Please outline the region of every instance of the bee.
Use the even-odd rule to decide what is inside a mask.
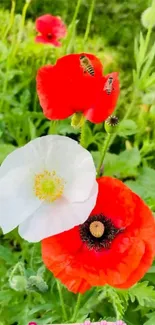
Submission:
[[[85,55],[81,55],[80,58],[80,64],[84,71],[85,74],[86,72],[90,74],[92,76],[96,75],[95,74],[95,73],[94,69],[90,61]]]
[[[113,85],[113,81],[114,81],[113,77],[109,77],[106,82],[103,90],[105,90],[108,95],[111,94],[112,91],[114,90]]]

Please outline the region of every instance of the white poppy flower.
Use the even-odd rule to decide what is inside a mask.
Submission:
[[[25,239],[32,242],[36,242],[42,239],[64,231],[84,222],[87,218],[95,205],[98,189],[96,178],[96,170],[90,153],[75,141],[65,136],[49,135],[33,140],[24,146],[14,151],[5,159],[0,168],[0,226],[5,234],[19,225],[19,234]]]

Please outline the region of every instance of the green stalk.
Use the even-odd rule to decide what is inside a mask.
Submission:
[[[12,56],[16,56],[15,55],[18,49],[20,42],[21,42],[24,29],[26,16],[27,10],[30,3],[30,1],[27,1],[24,6],[22,11],[22,15],[21,19],[20,28],[18,35],[17,41],[13,50],[12,55]]]
[[[133,109],[136,102],[136,93],[134,93],[134,95],[128,109],[125,114],[122,120],[123,121],[129,117]],[[117,135],[117,132],[111,136],[109,147],[111,146],[115,139]]]
[[[65,308],[65,306],[63,296],[61,288],[62,290],[62,288],[60,284],[61,283],[57,281],[59,280],[56,280],[57,286],[57,288],[59,295],[61,306],[63,317],[63,318],[66,322],[67,318],[67,314]]]
[[[128,118],[130,115],[135,105],[136,101],[136,94],[135,91],[131,102],[128,109],[125,114],[122,120],[122,121]]]
[[[66,42],[66,44],[64,48],[64,54],[69,54],[71,45],[72,44],[72,40],[74,35],[75,25],[78,13],[79,13],[79,10],[81,3],[82,0],[78,0],[77,3],[73,17],[72,21],[69,28],[68,36]]]
[[[76,20],[79,10],[81,4],[81,0],[78,0],[77,3],[74,14],[71,24],[72,28],[74,25]]]
[[[84,37],[84,41],[83,39],[84,45],[85,45],[88,38],[89,33],[90,29],[91,19],[92,21],[93,12],[95,4],[95,0],[92,0],[90,8],[88,15],[87,23],[85,32]]]
[[[35,91],[34,98],[33,107],[33,111],[36,111],[37,109],[38,98],[37,91]],[[48,52],[44,52],[46,53],[43,55],[41,66],[44,66],[45,65],[48,54]]]
[[[74,311],[73,315],[71,319],[71,322],[76,322],[76,318],[78,311],[80,307],[81,301],[81,296],[82,296],[79,292],[77,299],[77,300]]]
[[[97,170],[97,177],[99,177],[101,166],[102,168],[103,161],[105,156],[110,144],[111,136],[112,136],[111,134],[107,134],[107,136],[104,142],[103,148],[101,153],[101,157]]]
[[[15,0],[12,0],[11,10],[10,15],[9,23],[8,27],[7,27],[3,37],[2,41],[4,41],[9,32],[13,25],[14,21],[14,16],[16,3]]]
[[[86,121],[85,121],[81,128],[80,141],[80,145],[85,148],[85,131]]]

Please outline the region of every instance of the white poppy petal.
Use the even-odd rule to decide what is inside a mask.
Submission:
[[[0,181],[0,225],[4,233],[6,233],[12,230],[22,222],[34,212],[41,204],[34,194],[33,189],[33,180],[32,173],[31,169],[19,168],[15,168],[17,169],[12,170],[4,177]]]
[[[90,153],[85,149],[79,145],[76,141],[72,140],[66,142],[66,137],[58,139],[49,150],[47,155],[46,164],[47,169],[50,170],[54,169],[61,177],[63,177],[66,183],[65,184],[64,197],[71,202],[85,201],[88,197],[94,184],[95,179],[96,175],[96,170],[94,164],[93,159]]]
[[[48,204],[44,204],[36,211],[26,220],[20,224],[19,229],[19,234],[25,239],[31,242],[36,242],[42,240],[42,239],[56,234],[70,229],[79,224],[83,223],[88,217],[95,205],[98,191],[98,185],[96,181],[92,190],[90,196],[85,202],[79,203],[75,203],[71,204],[65,199],[60,199],[59,201],[55,201],[52,205]]]
[[[1,166],[0,171],[0,175],[3,175],[10,170],[18,167],[25,166],[39,160],[40,162],[45,160],[46,159],[46,155],[50,147],[52,147],[53,143],[61,138],[61,136],[53,135],[48,135],[50,136],[45,136],[37,138],[31,141],[22,147],[15,150],[6,157]],[[66,138],[68,137],[63,137]]]
[[[48,236],[67,230],[86,220],[90,212],[94,207],[98,189],[94,190],[96,183],[96,172],[93,160],[90,153],[75,141],[67,137],[54,135],[50,135],[33,140],[23,147],[14,151],[5,159],[0,168],[0,225],[5,233],[11,230],[20,224],[19,231],[24,238],[33,241],[37,241]]]

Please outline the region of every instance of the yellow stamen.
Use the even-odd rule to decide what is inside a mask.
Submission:
[[[65,182],[64,181],[61,177],[57,176],[55,171],[50,172],[46,170],[44,170],[43,173],[35,175],[34,186],[35,195],[41,200],[45,201],[49,203],[53,202],[54,201],[62,196],[64,190],[64,186]]]
[[[99,221],[94,221],[90,224],[89,229],[91,233],[94,237],[98,238],[102,237],[102,236],[104,233],[105,228],[103,223]]]

